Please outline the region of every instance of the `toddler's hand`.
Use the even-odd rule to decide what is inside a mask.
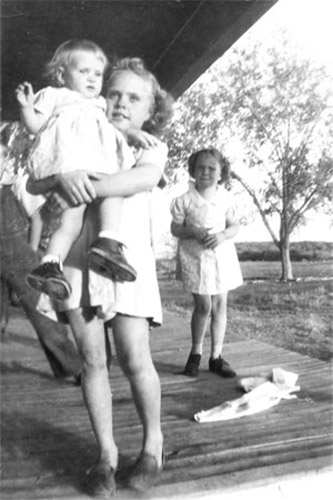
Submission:
[[[126,132],[127,139],[129,144],[131,145],[143,147],[144,149],[148,149],[149,147],[153,147],[158,145],[158,139],[149,133],[139,129],[131,129]]]
[[[29,82],[24,82],[18,86],[15,92],[16,93],[16,97],[18,102],[22,108],[31,107],[33,107],[34,99],[34,94],[32,86]]]

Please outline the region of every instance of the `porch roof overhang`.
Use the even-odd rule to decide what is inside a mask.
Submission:
[[[17,107],[14,95],[14,90],[19,82],[26,80],[30,81],[36,89],[42,86],[41,74],[45,63],[51,56],[58,45],[67,39],[74,38],[83,38],[90,39],[101,45],[109,56],[123,57],[127,56],[142,57],[148,66],[156,75],[164,88],[168,89],[176,99],[250,27],[278,0],[1,0],[2,54],[1,62],[2,70],[2,118],[6,120],[17,118]]]

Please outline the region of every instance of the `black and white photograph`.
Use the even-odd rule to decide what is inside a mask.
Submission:
[[[1,53],[0,274],[0,500],[306,500],[316,494],[322,500],[331,498],[333,475],[333,35],[333,2],[329,0],[0,0]]]

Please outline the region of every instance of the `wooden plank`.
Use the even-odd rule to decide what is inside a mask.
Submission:
[[[229,421],[204,424],[199,424],[193,420],[194,413],[240,396],[236,379],[226,380],[208,372],[208,358],[204,358],[199,379],[186,378],[182,372],[188,353],[188,324],[186,319],[165,312],[165,325],[152,333],[151,340],[155,363],[161,378],[162,390],[162,421],[167,461],[160,485],[148,494],[147,498],[172,498],[180,494],[186,498],[202,496],[261,484],[269,484],[282,478],[332,470],[332,374],[330,364],[252,340],[226,344],[225,355],[237,369],[239,376],[269,372],[274,367],[278,366],[298,373],[301,389],[296,400],[281,402],[275,407],[255,415]],[[73,500],[87,498],[82,491],[81,478],[85,470],[96,458],[97,448],[80,390],[69,383],[54,380],[33,333],[26,320],[19,314],[11,323],[11,338],[1,346],[1,380],[2,432],[1,500],[19,500],[64,498]],[[125,470],[140,448],[142,433],[132,400],[128,382],[121,373],[117,360],[113,359],[110,377],[113,393],[115,434],[122,454],[121,461]],[[127,500],[132,498],[121,482],[117,498]],[[205,342],[205,352],[209,352],[209,338]]]

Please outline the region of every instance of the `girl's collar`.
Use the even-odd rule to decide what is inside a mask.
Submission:
[[[216,195],[211,200],[207,200],[201,196],[201,194],[196,190],[195,185],[195,181],[191,180],[189,182],[189,192],[192,197],[192,198],[196,205],[201,206],[203,206],[208,203],[213,204],[217,204],[219,199],[219,195],[224,188],[220,185],[217,186]]]

